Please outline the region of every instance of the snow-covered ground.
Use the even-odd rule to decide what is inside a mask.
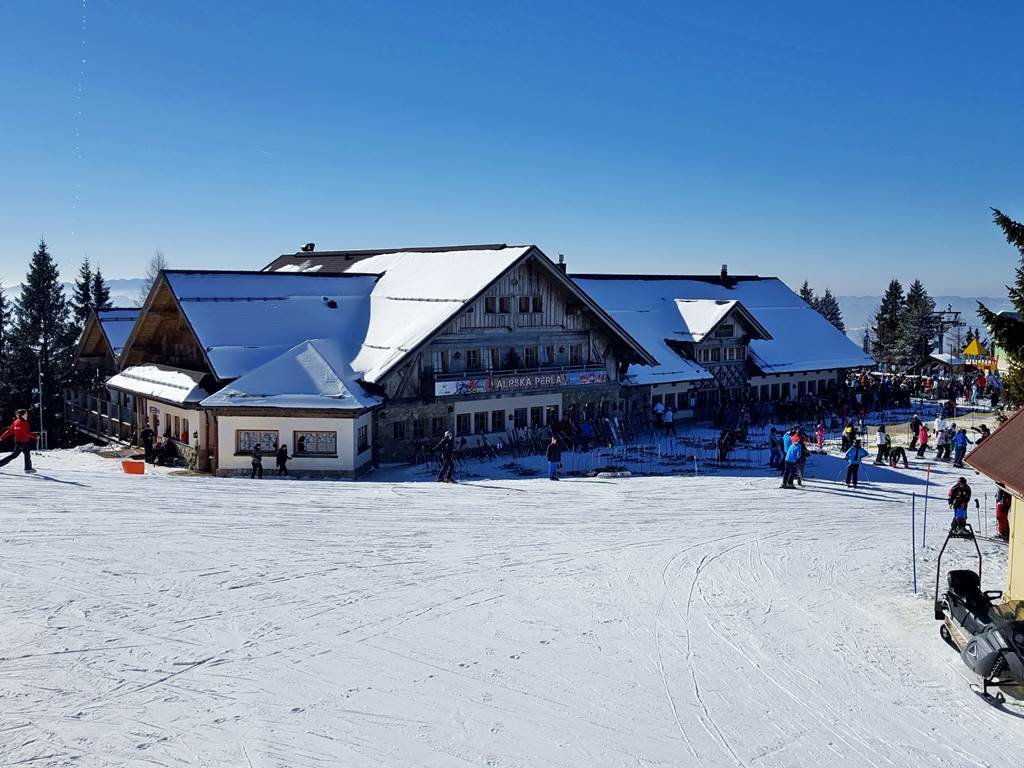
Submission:
[[[1024,753],[1024,723],[973,696],[968,671],[940,638],[931,611],[934,557],[949,517],[944,504],[932,496],[927,549],[917,564],[922,594],[912,594],[910,573],[910,493],[923,491],[923,472],[867,468],[860,491],[837,486],[838,458],[812,457],[808,487],[787,493],[765,471],[612,479],[487,479],[449,487],[419,481],[408,471],[357,483],[230,480],[168,474],[124,475],[116,462],[78,451],[40,455],[35,478],[10,467],[0,472],[0,765],[313,766],[875,766],[1010,766]],[[1002,587],[1006,548],[985,540],[987,588]],[[939,473],[934,494],[942,494],[952,475]],[[970,473],[979,494],[993,489]]]

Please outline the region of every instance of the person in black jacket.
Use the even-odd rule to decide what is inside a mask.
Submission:
[[[435,450],[438,455],[440,468],[437,477],[438,482],[452,483],[455,482],[453,477],[455,468],[454,447],[454,441],[451,431],[446,431],[440,442],[435,446]]]
[[[922,422],[917,413],[915,413],[909,423],[911,438],[907,451],[913,451],[917,446],[919,432],[922,425]]]
[[[288,477],[287,462],[289,459],[287,445],[281,442],[276,453],[276,463],[278,470],[279,476]]]
[[[152,462],[154,458],[154,445],[156,436],[154,430],[147,424],[140,433],[140,437],[144,450],[144,457],[146,462]]]
[[[252,468],[251,479],[263,478],[262,450],[261,446],[258,444],[253,447],[251,462]]]
[[[557,474],[558,467],[561,461],[562,449],[557,437],[552,437],[550,442],[547,447],[546,456],[549,467],[549,480],[559,481]]]
[[[972,495],[972,490],[965,477],[960,477],[957,483],[950,488],[948,495],[948,502],[950,507],[954,512],[954,517],[951,526],[952,532],[963,531],[967,522],[967,508]]]

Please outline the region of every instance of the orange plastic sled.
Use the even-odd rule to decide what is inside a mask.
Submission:
[[[125,474],[136,474],[140,475],[145,473],[145,462],[129,460],[124,460],[122,463],[122,468]]]

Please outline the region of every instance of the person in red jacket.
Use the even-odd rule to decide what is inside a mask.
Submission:
[[[20,453],[24,458],[24,472],[29,473],[36,472],[32,467],[31,459],[30,440],[39,439],[37,435],[31,432],[28,420],[28,412],[24,409],[18,409],[16,413],[16,417],[9,428],[0,435],[0,442],[13,435],[15,444],[14,449],[9,455],[0,460],[0,468],[13,461]]]

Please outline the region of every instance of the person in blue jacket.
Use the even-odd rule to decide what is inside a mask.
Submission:
[[[953,467],[962,468],[968,444],[974,444],[968,437],[965,429],[961,429],[952,437],[952,443],[954,454],[954,458]]]
[[[847,451],[845,455],[847,461],[846,486],[855,488],[857,487],[859,471],[862,459],[870,454],[862,447],[860,440],[856,440],[851,448]]]
[[[786,449],[784,456],[784,470],[781,488],[790,489],[795,489],[794,483],[798,470],[798,464],[803,452],[803,446],[801,441],[797,440],[790,443]]]

